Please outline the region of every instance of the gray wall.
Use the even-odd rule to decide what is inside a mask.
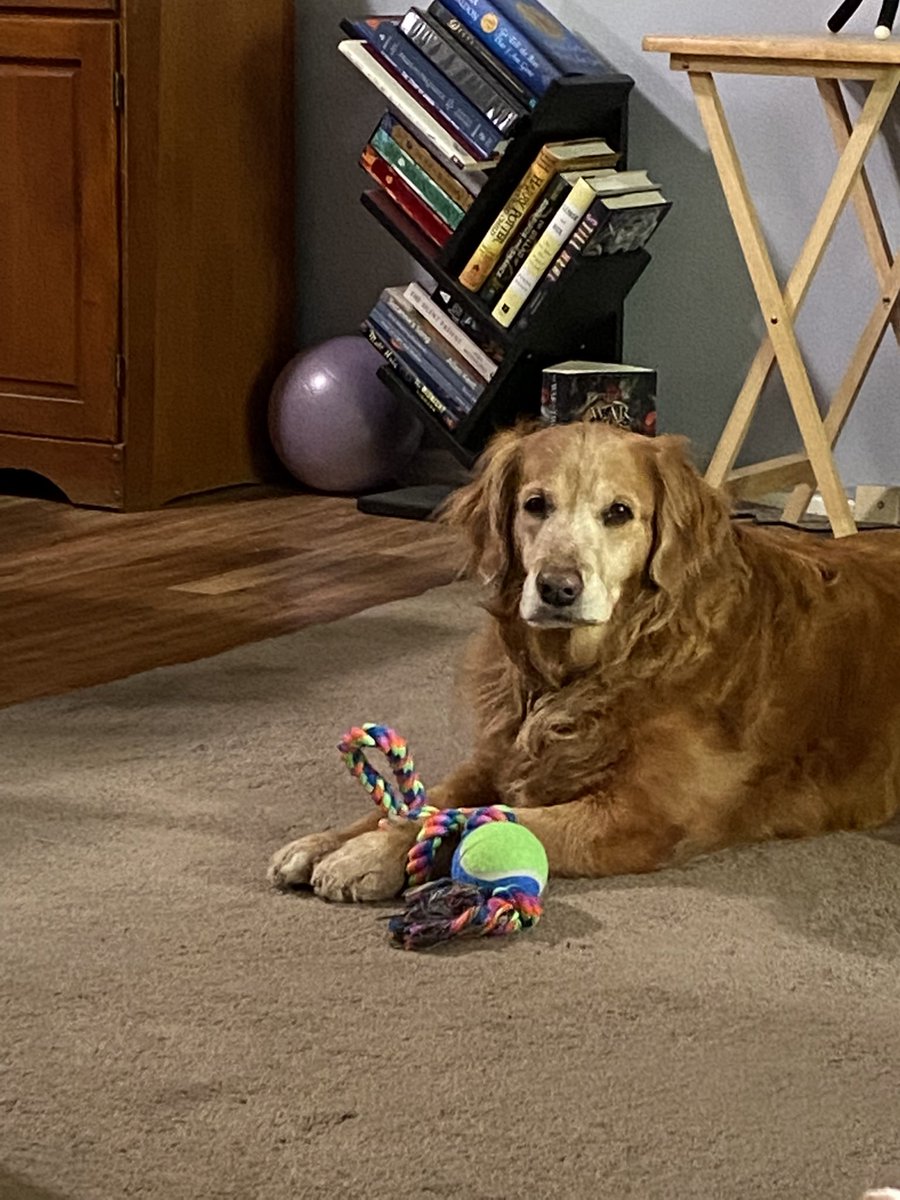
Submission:
[[[667,57],[641,52],[644,33],[739,32],[819,32],[830,10],[828,0],[759,0],[751,7],[704,0],[673,6],[670,0],[545,0],[561,19],[583,33],[636,82],[631,119],[630,166],[649,168],[677,203],[651,245],[653,261],[630,297],[626,313],[626,360],[655,366],[659,370],[661,426],[691,436],[701,462],[709,456],[764,329],[685,76],[669,71]],[[385,284],[411,278],[411,265],[357,202],[363,178],[355,164],[361,147],[383,108],[377,97],[335,50],[343,12],[398,12],[396,0],[371,0],[354,7],[351,0],[298,0],[299,159],[298,208],[299,346],[354,328]],[[721,84],[723,99],[781,279],[799,252],[831,174],[836,154],[812,80],[726,78]],[[847,211],[804,308],[798,328],[820,402],[834,391],[878,293],[852,211]],[[839,448],[839,463],[847,482],[900,483],[900,351],[890,334],[881,348]],[[779,379],[770,381],[744,460],[796,450],[801,444]],[[886,142],[872,153],[872,176],[893,245],[900,244],[900,207],[897,182],[900,159],[900,101],[889,117]],[[867,32],[877,6],[870,0],[849,31]],[[857,109],[862,93],[854,84],[850,107]]]

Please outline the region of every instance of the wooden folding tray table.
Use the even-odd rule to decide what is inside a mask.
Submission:
[[[647,36],[642,44],[645,50],[669,53],[671,69],[687,72],[752,283],[768,330],[737,398],[706,474],[712,485],[750,489],[755,495],[792,488],[783,518],[798,522],[818,486],[835,536],[856,533],[856,526],[832,452],[889,323],[900,345],[900,259],[894,260],[864,168],[865,159],[882,125],[900,81],[900,42],[866,38],[763,36]],[[836,169],[818,214],[783,291],[778,282],[714,79],[715,73],[813,77],[822,99],[839,153]],[[852,197],[878,283],[878,299],[824,419],[820,416],[793,323],[847,200]],[[806,450],[734,470],[770,369],[777,360]],[[855,126],[851,121],[840,85],[841,80],[870,80],[871,87]]]

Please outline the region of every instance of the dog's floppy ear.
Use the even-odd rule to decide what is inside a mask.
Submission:
[[[468,565],[470,570],[481,575],[484,580],[502,589],[514,565],[513,526],[516,496],[519,484],[520,444],[527,429],[518,427],[495,435],[477,464],[474,480],[452,494],[438,515],[441,521],[464,530],[470,539],[471,551]]]
[[[690,461],[685,438],[662,436],[650,443],[656,478],[657,499],[654,521],[654,543],[649,563],[650,579],[666,592],[678,592],[720,551],[726,539],[732,535],[728,506],[724,498],[704,481]]]

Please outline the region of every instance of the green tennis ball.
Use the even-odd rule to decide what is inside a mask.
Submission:
[[[535,897],[540,896],[546,885],[549,873],[547,856],[542,844],[536,836],[522,825],[508,821],[492,821],[477,828],[464,836],[454,854],[451,873],[454,880],[475,885],[490,892],[502,888],[515,888]]]

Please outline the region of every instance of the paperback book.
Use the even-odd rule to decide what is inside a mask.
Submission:
[[[404,286],[384,289],[379,301],[385,304],[403,325],[419,349],[423,361],[430,363],[436,372],[444,374],[452,386],[454,397],[458,396],[465,408],[471,407],[484,390],[486,382],[440,333],[416,309],[405,296]]]
[[[512,237],[526,218],[556,174],[568,170],[593,170],[615,166],[619,156],[604,139],[582,139],[565,142],[549,143],[543,146],[505,205],[494,221],[465,266],[459,277],[461,285],[471,291],[479,291]]]
[[[362,325],[362,329],[369,341],[382,355],[388,364],[410,389],[411,388],[425,407],[451,430],[458,426],[459,418],[448,408],[443,399],[426,384],[404,360],[393,344],[390,334],[376,324],[370,316],[366,318]]]
[[[568,361],[546,368],[542,374],[541,419],[547,425],[581,420],[603,421],[631,431],[652,436],[656,430],[656,372],[650,368],[621,364],[579,361]]]

